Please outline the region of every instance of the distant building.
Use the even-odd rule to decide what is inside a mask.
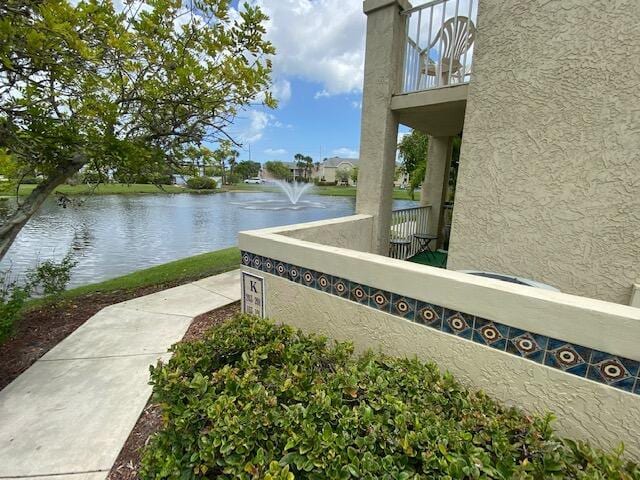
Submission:
[[[318,169],[314,169],[313,177],[318,179],[323,182],[332,183],[338,181],[337,172],[340,169],[345,169],[350,172],[355,168],[357,168],[359,160],[354,158],[331,157],[324,160],[320,165]],[[355,184],[350,177],[348,181],[350,185]]]

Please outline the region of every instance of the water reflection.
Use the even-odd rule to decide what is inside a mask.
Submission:
[[[111,195],[86,197],[64,209],[56,205],[55,199],[48,200],[39,212],[29,221],[0,265],[0,271],[11,268],[13,275],[21,275],[40,261],[50,259],[58,261],[70,250],[78,263],[72,274],[71,286],[96,282],[173,260],[236,245],[238,231],[319,220],[353,214],[355,206],[355,198],[306,195],[305,200],[323,204],[324,208],[269,211],[244,209],[243,204],[265,200],[280,200],[279,194],[241,192],[210,195],[166,195]],[[5,215],[9,202],[0,202],[0,218]],[[412,202],[396,201],[396,209],[406,206]]]

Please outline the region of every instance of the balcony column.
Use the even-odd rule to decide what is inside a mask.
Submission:
[[[428,233],[434,235],[441,236],[442,207],[445,201],[445,197],[447,189],[452,150],[452,137],[436,137],[430,136],[429,141],[427,161],[427,167],[425,173],[425,179],[421,188],[421,193],[420,206],[431,205],[431,209],[428,219]],[[440,245],[440,237],[438,243]]]
[[[372,252],[385,255],[388,253],[393,194],[393,185],[396,163],[396,153],[398,130],[398,120],[390,108],[392,95],[399,92],[402,80],[404,50],[406,39],[406,19],[401,12],[412,7],[407,0],[366,0],[363,5],[364,12],[367,16],[366,46],[361,131],[359,175],[357,189],[356,211],[360,214],[366,214],[374,216],[374,225],[372,243]]]

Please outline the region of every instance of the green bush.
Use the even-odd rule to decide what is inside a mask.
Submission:
[[[240,316],[210,331],[204,340],[175,346],[173,359],[152,369],[155,400],[162,406],[164,426],[152,439],[142,455],[141,477],[145,479],[235,478],[246,479],[465,479],[469,478],[522,479],[640,479],[638,467],[622,460],[619,452],[604,455],[583,443],[559,440],[550,427],[551,418],[531,417],[501,405],[480,392],[468,392],[448,374],[442,375],[435,365],[370,353],[354,360],[350,344],[327,345],[324,339],[246,316]]]
[[[39,264],[35,269],[27,273],[24,285],[19,285],[9,277],[10,272],[0,272],[0,344],[4,343],[14,332],[20,317],[22,309],[29,298],[34,295],[43,296],[50,296],[59,294],[64,291],[71,277],[71,272],[77,263],[68,253],[59,263],[48,260]]]
[[[208,190],[216,188],[216,181],[208,177],[200,176],[198,177],[193,177],[188,179],[186,183],[188,188],[198,190]]]

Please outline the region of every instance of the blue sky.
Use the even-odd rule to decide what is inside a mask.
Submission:
[[[359,146],[363,68],[364,60],[364,34],[366,21],[360,0],[249,0],[250,4],[259,4],[271,19],[266,25],[268,39],[276,46],[277,53],[274,59],[273,92],[280,103],[276,111],[257,106],[241,114],[230,132],[246,146],[240,159],[247,159],[250,144],[252,160],[263,162],[270,160],[291,160],[296,153],[310,155],[317,161],[330,156],[358,157]]]
[[[246,0],[251,4],[260,6],[270,19],[266,24],[267,36],[278,52],[273,59],[273,92],[280,102],[278,110],[253,108],[243,113],[229,132],[246,146],[241,159],[248,159],[248,145],[251,145],[252,160],[263,162],[270,160],[291,160],[297,152],[312,156],[316,162],[330,156],[357,157],[359,152],[366,18],[362,11],[362,0]],[[237,8],[238,0],[232,4]],[[413,1],[417,5],[423,1]]]

